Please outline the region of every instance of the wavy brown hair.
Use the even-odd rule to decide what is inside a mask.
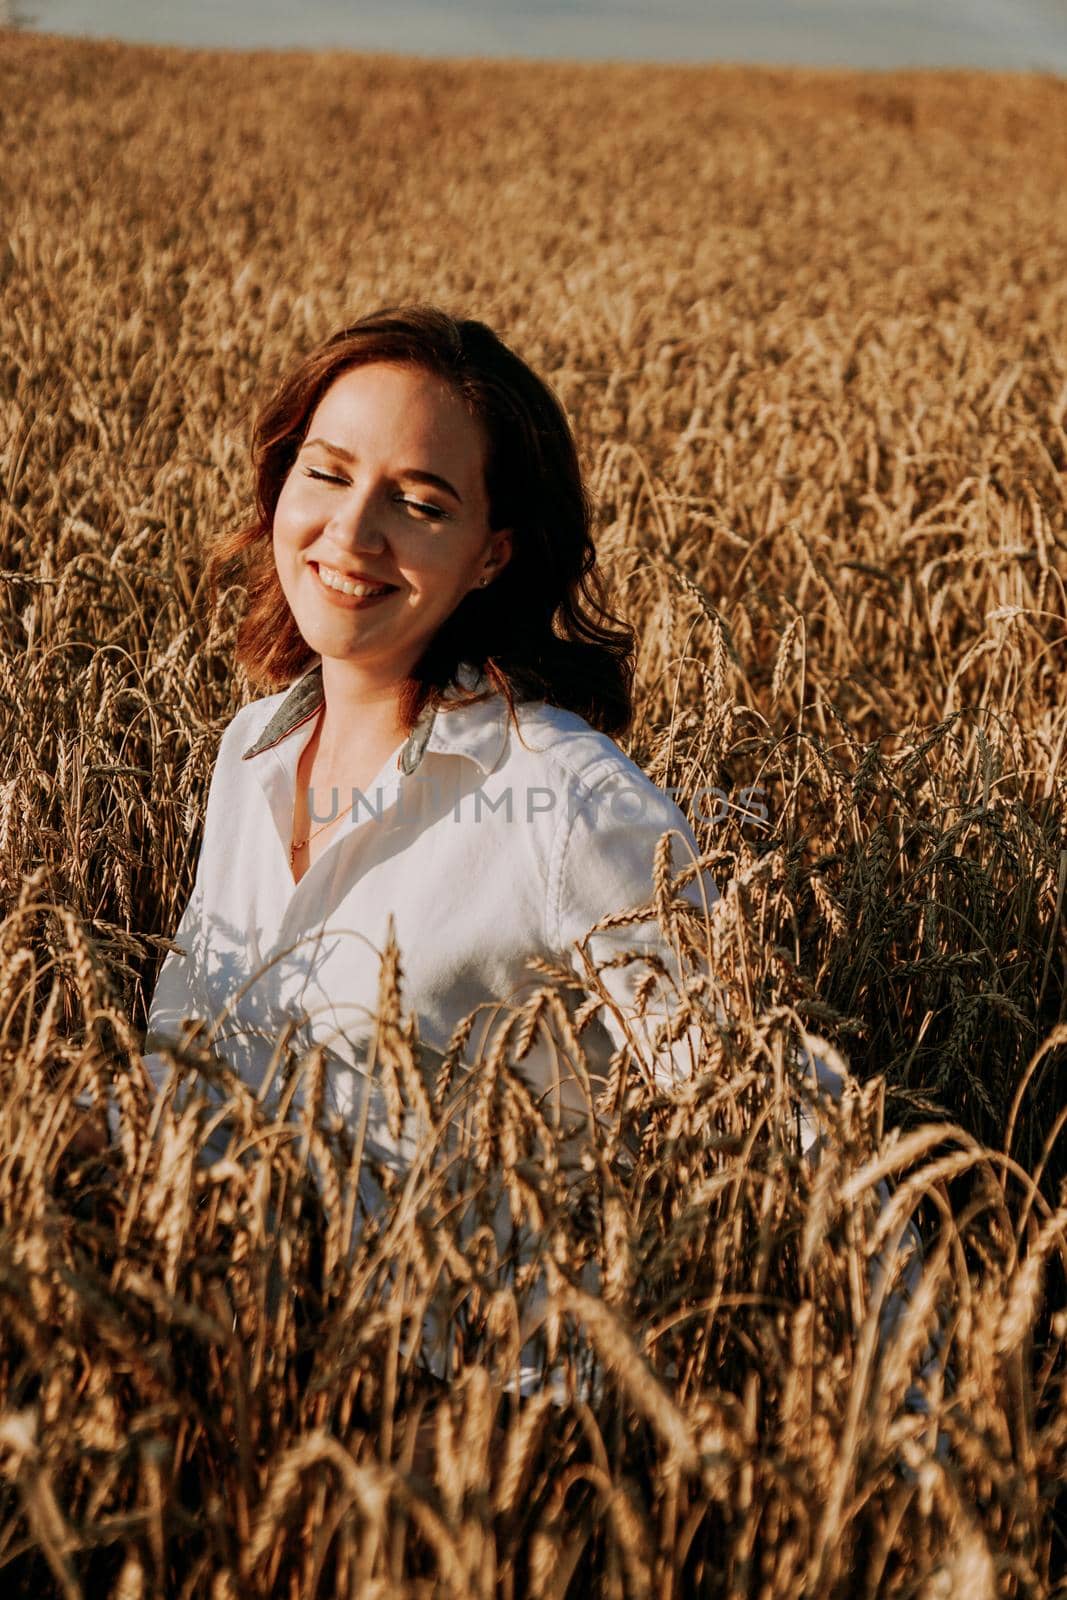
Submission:
[[[205,578],[213,598],[236,582],[247,591],[248,605],[237,632],[237,659],[255,685],[274,690],[288,685],[312,664],[316,656],[299,631],[277,576],[272,545],[273,520],[278,498],[319,401],[341,373],[374,360],[415,365],[446,380],[482,426],[488,442],[486,476],[490,529],[512,529],[512,556],[490,587],[469,592],[434,636],[402,693],[401,716],[410,729],[425,703],[451,685],[458,704],[484,698],[484,693],[455,691],[455,670],[465,660],[485,671],[492,688],[504,693],[513,716],[515,700],[542,700],[575,712],[609,735],[626,731],[633,718],[634,631],[610,611],[592,537],[592,507],[583,483],[574,436],[561,403],[547,384],[481,321],[455,319],[434,306],[412,305],[381,309],[336,332],[294,365],[256,416],[252,440],[255,486],[255,519],[216,540],[208,555]]]

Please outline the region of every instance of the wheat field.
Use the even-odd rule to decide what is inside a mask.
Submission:
[[[1067,1594],[1067,1162],[1064,1158],[1067,538],[1067,83],[1046,77],[575,66],[152,50],[0,33],[0,749],[0,1587],[32,1597],[710,1597],[963,1600]],[[670,1093],[618,1065],[613,1105],[570,1172],[522,1078],[522,1056],[539,1033],[578,1063],[599,977],[551,971],[484,1060],[426,1060],[404,1011],[402,948],[383,961],[376,1060],[397,1116],[415,1109],[429,1130],[410,1172],[361,1218],[359,1149],[323,1111],[322,1058],[278,1053],[285,1094],[269,1114],[189,1032],[161,1101],[153,1102],[138,1053],[154,978],[192,884],[209,777],[221,728],[254,692],[231,665],[241,594],[207,605],[201,575],[207,543],[246,515],[250,416],[290,357],[365,311],[415,298],[488,321],[553,383],[573,417],[598,514],[599,546],[620,606],[639,631],[639,714],[625,748],[662,785],[764,790],[765,826],[733,812],[694,823],[724,896],[713,925],[696,925],[661,869],[649,893],[662,924],[694,958],[682,1019],[703,1032],[702,1072]],[[854,1073],[839,1107],[818,1106],[784,1065],[798,1027],[831,1041]],[[878,1333],[909,1219],[924,1238],[925,1272],[890,1340]],[[118,1137],[102,1159],[76,1157],[77,1096],[119,1105]],[[229,1155],[200,1160],[208,1129],[204,1081],[228,1095]],[[505,1205],[534,1243],[517,1264],[498,1256],[491,1221]],[[819,1163],[800,1157],[791,1129],[800,1101],[824,1126]],[[535,1348],[544,1383],[518,1393],[521,1342]]]

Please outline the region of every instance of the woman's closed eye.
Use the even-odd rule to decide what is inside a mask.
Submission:
[[[435,504],[420,501],[410,497],[398,496],[398,501],[417,511],[428,520],[446,520],[449,514]]]
[[[394,497],[398,503],[410,507],[428,520],[448,520],[449,514],[444,509],[432,503],[421,501],[412,497],[398,495]],[[342,477],[324,472],[311,467],[305,467],[305,475],[312,479],[347,487],[348,480]]]

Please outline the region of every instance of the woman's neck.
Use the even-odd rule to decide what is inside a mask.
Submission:
[[[392,748],[404,739],[406,731],[400,718],[400,697],[406,681],[403,677],[376,676],[345,662],[323,658],[322,679],[325,705],[316,742],[320,759],[328,769],[342,769],[361,750],[380,747]]]

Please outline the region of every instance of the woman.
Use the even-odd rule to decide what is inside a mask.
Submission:
[[[635,1069],[661,1076],[694,1070],[699,1028],[658,1049],[656,1022],[668,1017],[680,965],[651,910],[652,886],[699,857],[684,815],[613,742],[631,723],[632,633],[606,611],[574,440],[561,406],[546,385],[480,321],[458,321],[431,307],[403,307],[363,318],[296,363],[259,416],[255,432],[256,518],[215,550],[208,573],[215,588],[239,578],[250,596],[236,651],[251,678],[277,691],[242,708],[224,731],[211,784],[195,885],[151,1001],[147,1063],[158,1084],[169,1068],[158,1047],[176,1041],[187,1016],[210,1020],[208,1040],[256,1093],[277,1065],[278,1036],[327,1051],[326,1105],[354,1128],[377,1163],[405,1163],[414,1152],[375,1068],[374,1043],[383,956],[399,947],[405,1008],[414,1014],[421,1043],[441,1055],[457,1044],[473,1062],[492,1048],[501,1007],[514,1007],[544,982],[530,958],[594,979],[603,1003],[581,1038],[592,1073],[569,1057],[566,1030],[523,1047],[517,1067],[571,1151],[595,1105],[613,1052],[628,1046]],[[833,1095],[842,1077],[808,1042],[806,1065]],[[684,893],[705,914],[716,888],[697,871]],[[643,920],[621,915],[644,904]]]
[[[320,1044],[329,1052],[327,1103],[354,1126],[365,1116],[370,1152],[387,1161],[404,1154],[380,1087],[367,1076],[383,956],[392,936],[399,949],[405,1004],[430,1050],[444,1052],[467,1018],[469,1058],[486,1047],[501,1002],[518,1003],[544,981],[529,958],[589,971],[579,943],[600,920],[650,900],[657,842],[670,829],[675,871],[698,855],[684,815],[613,742],[631,724],[632,633],[606,610],[573,434],[556,396],[486,325],[419,306],[384,310],[338,332],[292,368],[260,414],[255,428],[256,518],[214,551],[208,574],[215,589],[239,579],[249,594],[236,654],[252,680],[278,691],[243,707],[225,729],[212,779],[196,882],[151,1002],[147,1061],[157,1082],[167,1069],[159,1050],[192,1015],[213,1021],[209,1042],[257,1090],[287,1023],[296,1047]],[[653,1047],[654,1019],[669,1010],[668,983],[641,1018],[636,985],[653,968],[623,962],[602,974],[604,1005],[582,1040],[602,1073],[615,1048],[629,1041],[650,1071],[664,1068]],[[589,1111],[590,1089],[543,1037],[521,1064],[545,1110],[572,1131]],[[600,930],[586,947],[596,965],[635,947],[672,963],[651,912],[643,923]],[[692,879],[687,894],[705,907],[715,886]],[[686,1064],[684,1042],[665,1065]]]

